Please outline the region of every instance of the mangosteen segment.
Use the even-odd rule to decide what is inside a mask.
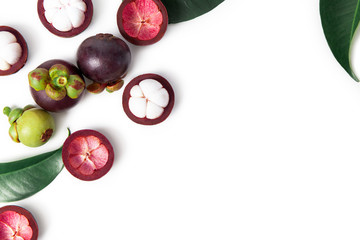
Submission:
[[[9,70],[11,66],[15,64],[20,58],[22,54],[22,49],[20,45],[17,41],[15,36],[11,33],[6,31],[1,31],[0,34],[0,70],[4,71]]]
[[[76,35],[80,33],[85,30],[90,23],[92,18],[93,10],[92,0],[38,0],[38,14],[42,23],[48,30],[56,35],[63,37],[71,37]]]
[[[131,112],[137,117],[142,118],[155,119],[161,116],[164,111],[164,108],[168,105],[169,101],[169,94],[165,88],[157,81],[152,79],[148,79],[140,81],[139,85],[135,85],[130,91],[129,107]]]
[[[93,130],[85,129],[76,132],[70,135],[65,142],[62,153],[63,162],[68,171],[74,176],[82,180],[94,180],[99,178],[106,174],[110,169],[113,163],[114,157],[114,152],[109,140],[105,136],[98,132]]]
[[[137,123],[147,125],[152,125],[157,124],[165,120],[169,115],[172,110],[174,103],[174,92],[169,82],[164,78],[155,74],[144,74],[133,79],[125,88],[123,96],[123,107],[125,112],[130,119]]]
[[[43,4],[45,12],[44,12],[46,20],[51,24],[58,30],[64,32],[72,30],[74,28],[80,27],[84,23],[85,17],[85,13],[87,9],[86,3],[81,0],[44,0]]]
[[[167,12],[165,7],[160,0],[124,0],[120,6],[117,15],[117,21],[120,32],[124,37],[128,41],[136,45],[146,45],[154,43],[160,40],[163,36],[167,28],[168,20]]]
[[[24,39],[19,32],[12,28],[4,26],[0,26],[0,76],[4,75],[8,75],[16,72],[23,67],[27,59],[27,45]]]
[[[17,239],[28,240],[36,240],[38,237],[38,227],[36,222],[34,218],[30,212],[23,208],[16,206],[11,205],[0,208],[0,238],[5,240],[10,239],[19,240]]]

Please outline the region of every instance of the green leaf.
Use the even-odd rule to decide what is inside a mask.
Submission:
[[[61,171],[63,169],[62,154],[62,147],[53,151],[17,161],[5,163],[0,163],[0,202],[8,202],[21,200],[30,196],[38,192],[50,184]]]
[[[169,18],[169,23],[176,23],[186,21],[197,17],[203,14],[208,12],[213,9],[225,0],[162,0],[162,2],[165,6],[167,10]]]
[[[350,57],[351,51],[351,46],[355,31],[359,23],[360,17],[360,10],[359,8],[360,0],[320,0],[320,12],[323,30],[328,43],[331,50],[337,60],[340,64],[348,73],[354,80],[359,81],[352,69]]]

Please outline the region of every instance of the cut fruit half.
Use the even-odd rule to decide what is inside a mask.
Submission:
[[[6,26],[0,26],[0,76],[9,75],[14,73],[21,69],[25,64],[27,60],[28,52],[26,41],[18,31],[10,27]]]
[[[30,212],[23,208],[18,206],[11,205],[0,208],[0,240],[36,240],[38,237],[38,226],[35,219]]]
[[[92,19],[93,11],[93,5],[91,0],[38,0],[38,14],[40,19],[43,24],[49,31],[58,36],[63,37],[72,37],[79,34],[86,29],[89,25]]]
[[[162,38],[166,31],[168,22],[168,17],[167,12],[165,7],[160,0],[124,0],[120,6],[117,13],[117,22],[119,30],[123,37],[131,43],[138,45],[147,45],[152,44],[158,41]]]
[[[170,114],[174,105],[174,92],[169,82],[164,78],[159,75],[153,74],[144,74],[133,79],[126,87],[123,94],[123,107],[125,112],[130,119],[137,123],[145,125],[152,125],[157,124],[165,120]]]
[[[91,180],[95,180],[105,175],[109,171],[113,164],[114,158],[114,153],[113,148],[108,139],[102,134],[94,130],[85,129],[72,133],[64,143],[62,153],[63,162],[67,170],[74,176],[82,180],[90,181]]]

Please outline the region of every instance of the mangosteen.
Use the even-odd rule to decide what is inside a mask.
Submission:
[[[149,45],[158,42],[162,38],[166,31],[168,23],[168,16],[166,8],[160,0],[124,0],[121,4],[118,10],[117,15],[117,24],[120,32],[125,39],[131,43],[135,45]]]
[[[9,135],[14,142],[21,143],[29,147],[38,147],[43,145],[50,139],[53,134],[55,130],[55,123],[54,119],[51,114],[44,110],[30,105],[28,105],[23,108],[16,108],[12,109],[9,107],[5,107],[2,112],[7,116],[10,124]]]
[[[58,36],[63,37],[72,37],[79,34],[85,30],[89,25],[92,19],[93,13],[93,5],[91,0],[38,0],[37,8],[38,10],[38,15],[43,25],[52,33]]]
[[[106,88],[110,92],[120,89],[123,84],[123,80],[122,79],[126,74],[131,61],[131,53],[129,47],[123,40],[111,34],[98,34],[84,40],[80,45],[77,52],[77,64],[82,73],[88,78],[94,82],[94,84],[89,85],[87,89],[93,93],[98,93]]]
[[[34,70],[29,73],[28,76],[32,97],[39,106],[48,111],[57,112],[73,107],[80,100],[84,93],[85,86],[85,82],[79,69],[74,65],[65,61],[56,59],[44,62]]]
[[[175,95],[173,89],[168,81],[160,75],[154,74],[143,74],[131,80],[124,90],[123,97],[123,107],[126,114],[131,120],[137,123],[145,125],[152,125],[157,124],[165,120],[170,114],[174,105]]]
[[[34,240],[38,240],[38,226],[36,221],[32,214],[27,210],[21,207],[13,205],[9,205],[0,208],[0,239],[15,239]]]
[[[89,129],[83,129],[85,130],[80,130],[73,133],[68,137],[64,143],[62,153],[62,157],[64,165],[69,172],[74,176],[82,180],[89,181],[98,179],[105,175],[112,167],[114,159],[114,150],[109,140],[104,135],[97,131]]]
[[[22,68],[26,64],[28,54],[28,50],[26,42],[22,35],[16,30],[10,27],[6,26],[0,26],[0,76],[10,75],[16,72]]]

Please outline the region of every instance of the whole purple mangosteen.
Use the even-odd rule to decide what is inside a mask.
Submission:
[[[94,82],[87,87],[87,91],[94,93],[102,92],[105,88],[109,93],[120,89],[124,82],[122,79],[126,73],[131,61],[131,53],[127,44],[121,39],[111,34],[97,34],[86,39],[82,42],[77,51],[77,65],[83,74],[88,78]]]
[[[54,59],[45,62],[40,65],[34,70],[29,73],[28,76],[31,94],[34,100],[39,106],[48,111],[57,112],[73,107],[80,100],[84,93],[85,83],[82,73],[76,66],[63,60]]]

